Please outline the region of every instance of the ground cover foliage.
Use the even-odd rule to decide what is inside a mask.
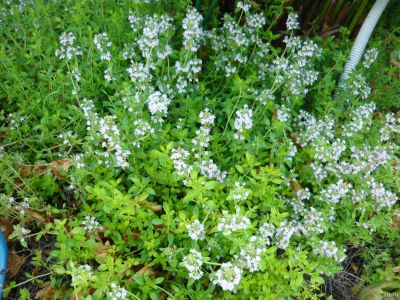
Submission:
[[[1,186],[1,207],[2,225],[14,252],[13,259],[21,263],[21,256],[30,257],[23,276],[10,274],[5,296],[22,298],[105,299],[317,299],[332,292],[332,279],[347,272],[350,264],[361,286],[396,279],[398,261],[399,191],[399,148],[400,116],[381,104],[379,112],[369,97],[371,92],[366,76],[376,76],[371,66],[380,53],[379,47],[367,50],[363,61],[341,90],[335,89],[345,61],[350,40],[305,39],[297,35],[300,26],[296,14],[279,1],[264,11],[254,2],[238,2],[234,14],[206,21],[188,1],[19,1],[6,1],[1,16]],[[279,15],[287,19],[285,32],[270,32]],[[362,264],[352,261],[356,254]],[[346,292],[350,297],[352,285]]]

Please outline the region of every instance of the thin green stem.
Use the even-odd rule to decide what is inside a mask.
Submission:
[[[3,292],[10,290],[17,287],[21,286],[34,280],[39,278],[47,276],[52,274],[54,272],[50,272],[48,273],[42,274],[29,279],[20,283],[15,285],[15,286],[4,289],[3,288]]]

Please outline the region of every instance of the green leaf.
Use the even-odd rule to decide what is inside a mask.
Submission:
[[[154,219],[150,222],[154,225],[161,225],[163,222],[163,220],[158,218],[156,219]]]

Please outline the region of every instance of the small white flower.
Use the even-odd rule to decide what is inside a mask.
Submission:
[[[251,4],[249,3],[244,3],[243,1],[239,1],[237,4],[237,8],[238,8],[244,11],[245,13],[249,11],[251,7]]]
[[[202,175],[209,179],[215,179],[219,181],[219,182],[223,182],[225,178],[227,173],[225,171],[221,171],[218,167],[213,161],[212,159],[207,159],[209,160],[204,160],[199,163],[199,167]]]
[[[169,105],[171,101],[168,97],[167,95],[163,94],[158,91],[157,91],[150,94],[148,100],[148,108],[150,112],[153,116],[157,116],[159,117],[157,122],[162,122],[162,117],[166,115],[168,111],[168,105]]]
[[[229,235],[234,232],[239,230],[243,230],[250,226],[250,221],[247,217],[240,215],[240,211],[237,207],[235,214],[232,214],[227,211],[222,211],[223,216],[220,218],[217,227],[219,232],[223,232],[221,233],[226,236]]]
[[[253,110],[249,109],[247,105],[244,105],[243,109],[238,110],[236,113],[236,118],[234,122],[234,127],[237,132],[233,135],[235,139],[244,140],[244,134],[245,132],[253,127],[253,123],[252,119],[253,115]]]
[[[346,257],[344,254],[344,251],[339,250],[339,249],[334,241],[319,241],[319,244],[318,244],[314,247],[313,252],[314,254],[329,258],[332,258],[338,262],[342,262]]]
[[[99,224],[99,223],[94,217],[90,216],[86,216],[82,223],[81,223],[85,230],[86,231],[91,232],[96,230],[101,227]]]
[[[298,14],[296,13],[291,12],[290,14],[289,12],[288,18],[286,24],[287,30],[293,30],[301,28],[298,20]]]
[[[183,43],[186,49],[192,52],[196,52],[198,49],[202,38],[204,34],[202,28],[201,21],[202,23],[203,17],[196,9],[192,8],[187,13],[183,21],[183,25],[182,26],[184,30],[183,35]]]
[[[363,63],[364,67],[369,68],[376,59],[377,59],[378,55],[378,50],[375,48],[370,48],[372,49],[367,50],[364,56],[364,59]]]
[[[251,191],[252,190],[246,189],[245,183],[237,182],[234,183],[234,188],[231,192],[230,198],[234,200],[235,201],[243,201],[248,199],[250,195]]]
[[[239,260],[242,266],[245,268],[250,270],[250,272],[254,272],[259,270],[259,264],[261,260],[261,256],[265,251],[266,250],[265,245],[265,241],[261,238],[260,237],[252,236],[250,239],[249,243],[242,248],[239,255]]]
[[[126,289],[120,286],[115,283],[111,283],[109,288],[110,290],[107,294],[108,299],[115,300],[124,300],[129,299],[128,297],[128,293]]]
[[[203,258],[201,252],[198,251],[194,249],[191,249],[189,254],[184,257],[182,262],[184,266],[188,269],[189,273],[189,277],[195,280],[199,279],[203,276],[204,272],[200,269],[203,264],[202,260]]]
[[[276,115],[278,121],[281,122],[286,122],[288,121],[290,116],[290,112],[288,108],[286,108],[283,104],[280,109],[277,110]]]
[[[214,115],[210,112],[208,108],[205,108],[204,110],[200,112],[199,116],[201,125],[204,126],[212,126],[214,123],[215,119],[215,115]]]
[[[100,59],[106,61],[111,61],[112,57],[111,53],[109,52],[108,48],[111,47],[112,43],[105,32],[103,32],[103,33],[95,35],[94,38],[94,43],[96,47],[100,53]]]
[[[76,36],[71,32],[63,32],[60,37],[59,40],[61,45],[60,49],[56,50],[55,55],[61,59],[67,58],[67,60],[69,60],[73,58],[71,57],[78,56],[82,56],[83,52],[81,50],[80,46],[73,45],[75,44]]]
[[[200,221],[196,219],[193,223],[187,225],[186,227],[188,231],[188,233],[191,239],[196,241],[199,240],[203,240],[205,237],[205,231],[204,226]]]
[[[217,284],[221,286],[223,290],[233,291],[237,286],[240,283],[243,270],[229,262],[228,263],[224,263],[222,264],[220,269],[217,271],[215,275],[216,277],[213,281],[214,284]]]

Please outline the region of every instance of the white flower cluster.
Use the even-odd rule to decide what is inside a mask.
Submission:
[[[315,150],[314,157],[316,160],[323,163],[332,162],[334,163],[337,162],[342,154],[346,149],[346,144],[345,140],[337,139],[333,141],[328,141],[324,139],[322,139],[313,144]]]
[[[112,67],[110,66],[108,67],[104,70],[104,79],[108,82],[115,81],[116,79],[116,78],[113,73]]]
[[[253,127],[253,123],[252,119],[253,115],[253,110],[249,109],[247,105],[244,105],[244,107],[236,112],[236,118],[234,122],[234,127],[236,131],[233,137],[237,140],[244,140],[245,138],[244,134],[245,134],[247,130],[251,129]]]
[[[127,70],[129,74],[131,81],[139,88],[143,87],[142,88],[144,89],[146,85],[144,83],[151,80],[151,74],[148,65],[144,65],[143,63],[136,63],[132,61],[132,65]]]
[[[283,57],[279,56],[275,58],[271,65],[270,69],[275,75],[275,83],[284,86],[286,96],[293,96],[297,97],[306,95],[308,92],[308,87],[313,85],[317,81],[319,73],[315,70],[313,61],[321,56],[321,50],[313,41],[302,41],[296,37],[285,39],[288,51],[288,57]]]
[[[204,34],[201,23],[203,19],[202,15],[195,9],[191,8],[187,13],[183,21],[182,26],[184,30],[183,35],[183,44],[188,52],[189,51],[194,53],[197,52]]]
[[[75,155],[73,160],[76,168],[80,169],[84,168],[85,164],[84,163],[84,155],[80,153]]]
[[[384,126],[380,130],[380,140],[383,141],[389,141],[391,136],[391,134],[395,133],[396,134],[400,134],[400,116],[397,116],[392,113],[388,113],[385,117],[386,121]]]
[[[361,98],[363,100],[367,99],[371,92],[371,89],[366,81],[366,80],[361,74],[357,74],[345,84],[344,89],[346,95],[351,95],[357,97],[357,96]],[[350,101],[350,98],[348,98],[348,101]]]
[[[141,33],[137,41],[140,50],[143,57],[149,60],[153,58],[163,59],[167,56],[163,53],[171,53],[171,48],[166,42],[168,32],[172,27],[172,19],[167,16],[149,15],[144,18],[136,16],[131,13],[129,17],[130,24],[132,29],[134,33]]]
[[[186,227],[188,231],[188,233],[191,239],[196,241],[199,240],[203,240],[205,237],[205,231],[204,226],[200,221],[196,219],[195,221],[190,224],[189,223]]]
[[[298,14],[293,12],[289,13],[286,23],[286,26],[287,30],[293,30],[301,28],[298,20]]]
[[[70,76],[76,80],[76,82],[80,82],[81,78],[81,74],[78,68],[73,68],[66,73],[70,75]]]
[[[376,146],[375,148],[371,149],[369,145],[364,145],[363,148],[358,148],[354,146],[350,147],[351,153],[349,161],[343,159],[339,163],[327,165],[326,169],[334,174],[339,178],[341,174],[344,175],[354,175],[362,173],[365,175],[368,175],[375,171],[378,167],[384,165],[391,159],[392,159],[392,155],[390,147],[380,146]]]
[[[242,1],[238,1],[237,4],[237,8],[241,9],[242,10],[246,13],[250,10],[251,6],[251,4],[250,3],[246,3]]]
[[[72,146],[72,143],[77,139],[77,135],[75,134],[71,131],[66,131],[61,133],[57,136],[62,140],[62,144],[68,146]]]
[[[171,102],[171,101],[167,95],[162,93],[158,91],[155,91],[149,95],[147,103],[148,104],[148,108],[153,118],[156,123],[161,123],[163,122],[163,118],[167,115],[168,110],[168,106]]]
[[[13,225],[13,231],[12,236],[18,240],[22,243],[26,243],[25,242],[26,235],[27,235],[31,232],[30,230],[25,228],[19,224],[15,225]]]
[[[213,281],[214,284],[217,284],[221,286],[223,290],[233,291],[238,284],[240,283],[243,270],[229,262],[227,263],[223,263],[220,268],[215,274],[215,278]]]
[[[239,259],[240,263],[245,269],[249,269],[250,272],[255,272],[259,270],[259,264],[261,260],[261,255],[266,251],[265,242],[266,241],[261,238],[256,236],[252,236],[248,244],[242,248],[239,254]]]
[[[256,90],[257,95],[256,96],[256,100],[262,104],[265,105],[269,102],[274,102],[275,100],[275,96],[273,93],[270,89],[264,89],[259,92]]]
[[[271,244],[270,243],[270,238],[272,238],[275,234],[275,229],[276,229],[274,225],[269,223],[264,223],[259,227],[258,234],[263,238],[267,245]]]
[[[238,231],[239,230],[244,230],[250,226],[250,220],[245,216],[241,214],[239,209],[237,207],[236,212],[237,213],[232,214],[227,211],[226,210],[222,211],[223,216],[219,219],[217,227],[218,231],[222,233],[225,236],[227,236],[234,232]]]
[[[233,199],[235,202],[240,201],[244,201],[248,199],[250,195],[251,191],[251,190],[246,188],[246,184],[243,182],[235,182],[234,184],[234,188],[231,192],[229,196],[229,199]]]
[[[100,145],[108,151],[104,153],[105,158],[108,158],[110,152],[114,152],[115,157],[116,161],[116,165],[122,168],[125,168],[129,166],[128,162],[126,161],[127,157],[131,154],[129,150],[123,149],[120,140],[120,133],[118,127],[114,122],[115,116],[108,116],[99,119],[98,127],[99,126],[98,132],[102,136],[103,140]],[[108,163],[106,160],[106,166]]]
[[[287,153],[287,158],[288,160],[292,160],[295,156],[298,151],[296,145],[292,142],[294,141],[290,140],[287,143],[287,148],[288,146]]]
[[[311,196],[311,194],[308,188],[304,188],[306,189],[302,189],[296,192],[294,196],[289,202],[291,205],[296,215],[297,214],[303,215],[306,210],[305,207],[305,203],[304,201],[308,200]]]
[[[282,249],[286,249],[289,245],[291,239],[293,235],[300,235],[300,227],[298,223],[297,222],[285,220],[280,225],[280,226],[275,229],[275,242],[276,246]]]
[[[176,79],[176,88],[179,94],[183,94],[187,91],[189,84],[192,84],[198,82],[198,77],[196,76],[200,73],[202,61],[196,58],[192,58],[187,60],[183,63],[176,61],[175,65],[177,78]]]
[[[80,103],[80,107],[82,110],[83,111],[86,122],[86,131],[95,130],[94,127],[97,124],[98,120],[98,116],[96,112],[95,113],[95,108],[92,100],[86,99],[82,99],[84,100]]]
[[[82,221],[81,225],[84,227],[85,231],[91,232],[96,230],[102,227],[100,225],[99,223],[94,217],[90,216],[86,216],[84,220]]]
[[[325,230],[324,221],[324,217],[322,212],[317,211],[314,207],[310,207],[310,209],[305,213],[304,214],[303,223],[301,229],[304,235],[309,236],[323,233]]]
[[[329,141],[335,138],[334,127],[335,121],[329,117],[325,117],[325,119],[321,119],[317,121],[315,117],[308,113],[304,111],[300,111],[298,118],[298,127],[301,128],[297,138],[302,147],[309,145],[314,146],[316,145],[316,141],[321,140]]]
[[[247,25],[255,30],[262,29],[265,24],[266,24],[266,20],[263,14],[261,13],[257,13],[259,14],[250,14],[246,16],[246,19]]]
[[[378,55],[378,50],[376,48],[372,48],[368,50],[367,50],[364,56],[364,59],[363,64],[365,68],[369,68],[376,59],[377,59]]]
[[[111,291],[107,292],[107,299],[114,300],[125,300],[129,299],[128,295],[128,291],[124,288],[120,286],[115,283],[111,283],[109,288],[110,290]]]
[[[189,157],[189,152],[182,148],[178,148],[176,149],[172,149],[172,153],[170,157],[173,161],[174,167],[178,175],[181,176],[185,177],[184,182],[186,185],[190,177],[190,173],[193,169],[194,168],[190,165],[189,165],[187,161]]]
[[[6,207],[9,208],[18,202],[15,201],[15,198],[12,196],[8,196],[4,194],[0,194],[0,203],[2,204],[6,203]]]
[[[328,187],[321,191],[320,196],[321,200],[324,201],[331,203],[338,203],[350,190],[352,186],[350,183],[345,183],[342,178],[335,183],[330,184]]]
[[[112,58],[112,56],[109,50],[107,49],[110,48],[112,46],[112,42],[110,40],[108,36],[105,32],[104,32],[94,36],[94,43],[97,49],[100,53],[100,59],[104,61],[110,62]]]
[[[209,179],[215,179],[220,182],[223,182],[226,177],[227,173],[226,171],[221,171],[212,159],[206,159],[199,162],[198,166],[200,169],[202,175]]]
[[[203,264],[202,260],[203,258],[201,252],[198,251],[194,249],[191,249],[189,254],[184,257],[182,262],[184,266],[188,269],[189,273],[189,277],[195,280],[199,279],[203,276],[204,272],[200,269]]]
[[[92,279],[94,275],[92,270],[91,269],[90,265],[86,264],[85,265],[81,265],[71,271],[71,275],[72,279],[71,286],[75,287],[85,285]]]
[[[279,122],[287,122],[289,120],[290,116],[290,110],[286,107],[283,104],[276,112],[276,117]]]
[[[210,138],[210,134],[211,128],[214,123],[215,117],[209,110],[208,108],[207,108],[202,111],[201,111],[199,115],[201,126],[197,131],[196,129],[196,136],[192,141],[192,142],[195,146],[199,148],[198,150],[201,152],[209,146]]]
[[[329,258],[333,258],[334,259],[338,262],[342,262],[346,257],[343,251],[339,250],[339,249],[334,241],[324,241],[322,240],[314,247],[313,252],[314,254]]]
[[[395,194],[388,190],[386,190],[382,183],[377,183],[372,177],[367,180],[368,185],[370,188],[371,197],[378,209],[385,208],[390,208],[399,200]]]
[[[60,49],[56,50],[55,55],[61,59],[67,58],[67,61],[71,59],[75,56],[82,56],[83,53],[80,46],[74,45],[75,44],[76,36],[71,32],[63,32],[60,37],[59,40],[61,45]]]
[[[138,147],[140,146],[140,139],[147,135],[151,135],[155,133],[155,131],[147,121],[143,119],[138,119],[134,121],[133,124],[135,126],[134,133],[136,140],[134,143],[135,146]]]
[[[364,129],[368,129],[371,124],[374,111],[375,111],[376,107],[375,103],[372,102],[372,103],[361,105],[351,112],[351,121],[346,124],[346,126],[343,126],[343,135],[349,137],[353,136],[355,133],[359,132]]]
[[[121,141],[119,129],[114,121],[117,117],[113,116],[107,116],[100,118],[95,111],[93,101],[85,99],[81,102],[80,106],[84,114],[86,121],[87,131],[91,131],[92,134],[88,137],[90,142],[94,144],[93,146],[97,147],[99,143],[101,147],[105,150],[104,152],[94,151],[98,158],[97,162],[100,164],[103,163],[108,167],[112,161],[110,155],[114,153],[115,162],[115,166],[123,168],[128,167],[127,157],[131,154],[129,150],[125,149]],[[82,156],[78,155],[76,159],[78,163],[77,167],[82,166]]]
[[[210,45],[214,52],[215,56],[214,62],[217,69],[225,72],[226,77],[230,77],[237,72],[240,65],[248,62],[249,56],[252,56],[252,49],[255,45],[260,44],[261,39],[257,32],[265,25],[265,20],[264,16],[260,14],[252,15],[246,12],[246,23],[241,25],[228,15],[224,15],[224,23],[222,28],[214,29],[210,32],[207,35],[210,40]],[[243,4],[241,8],[248,11],[247,7],[250,8],[247,4]]]

